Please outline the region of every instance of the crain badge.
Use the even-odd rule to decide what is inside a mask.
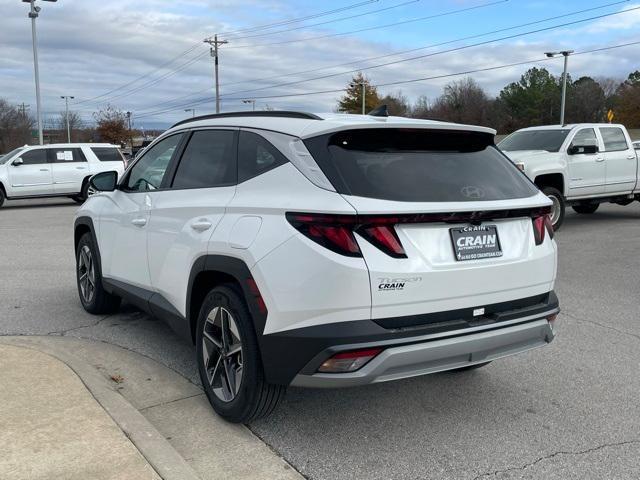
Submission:
[[[410,277],[394,278],[382,277],[378,279],[378,291],[392,291],[403,290],[408,283],[414,283],[422,281],[422,277]]]
[[[469,260],[475,260],[502,256],[502,252],[498,235],[497,226],[472,226],[450,229],[451,236],[453,244],[455,256],[458,261]]]

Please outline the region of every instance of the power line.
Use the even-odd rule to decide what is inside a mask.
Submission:
[[[510,1],[508,0],[497,0],[492,2],[470,7],[463,8],[431,15],[392,23],[342,32],[311,37],[302,38],[262,44],[235,45],[227,48],[231,49],[248,48],[262,47],[296,43],[333,37],[342,36],[385,28],[437,18],[456,14],[496,5]]]
[[[310,78],[252,89],[233,92],[226,94],[221,97],[258,91],[268,89],[294,85],[311,81],[329,78],[383,67],[440,55],[497,42],[543,32],[559,28],[577,24],[639,10],[640,6],[615,12],[599,15],[551,26],[528,31],[475,43],[421,55],[411,57],[359,68]],[[453,42],[443,42],[447,44]]]
[[[398,56],[403,54],[467,40],[505,31],[511,30],[579,14],[623,3],[627,3],[631,0],[618,0],[618,1],[586,9],[571,12],[535,21],[465,37],[443,42],[378,56],[355,60],[339,64],[283,74],[255,79],[229,83],[222,83],[222,87],[270,80],[308,73],[312,73],[342,66],[353,65],[362,62],[366,62],[383,58]],[[194,96],[209,90],[209,87],[195,92],[177,97],[170,100],[149,106],[147,109],[151,109],[167,105],[177,100]],[[233,92],[226,95],[255,91],[256,90],[246,90],[239,92]],[[269,86],[263,88],[273,88]]]
[[[449,78],[464,75],[520,66],[528,64],[550,61],[553,60],[544,56],[544,58],[534,59],[498,65],[446,74],[411,79],[398,81],[373,84],[372,87],[379,87],[392,86],[430,80]],[[253,96],[252,99],[260,100],[309,96],[343,92],[347,90],[346,88],[286,94],[259,96]],[[575,52],[572,56],[589,54],[636,45],[640,45],[640,41],[635,41],[622,44],[591,49],[589,50]],[[139,118],[150,116],[156,116],[176,110],[174,109],[169,109],[148,113],[136,116]],[[241,101],[242,97],[225,99],[227,101]],[[196,105],[205,103],[209,100],[191,104],[189,105]]]

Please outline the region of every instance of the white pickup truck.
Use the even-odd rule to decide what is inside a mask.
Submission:
[[[516,131],[501,141],[497,146],[553,201],[552,220],[555,229],[559,228],[564,219],[566,205],[570,205],[579,214],[593,214],[601,203],[608,202],[626,206],[635,200],[640,200],[640,183],[638,179],[638,156],[626,128],[618,124],[574,124],[531,127]]]

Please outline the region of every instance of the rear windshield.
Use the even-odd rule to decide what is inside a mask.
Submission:
[[[508,199],[530,197],[538,191],[526,178],[493,144],[493,135],[479,132],[411,129],[363,129],[359,130],[349,130],[305,140],[307,147],[325,174],[339,193],[379,199],[414,202],[449,202]]]
[[[498,144],[499,148],[504,151],[544,150],[550,152],[558,152],[571,129],[555,129],[553,130],[539,130],[517,131],[510,135]]]
[[[96,156],[100,161],[107,162],[114,162],[116,161],[123,162],[123,158],[120,152],[117,148],[111,147],[91,147],[91,149]]]

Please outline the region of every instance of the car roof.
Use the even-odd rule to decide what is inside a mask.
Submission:
[[[517,130],[518,131],[524,131],[547,130],[571,130],[575,128],[594,127],[617,127],[624,128],[622,124],[599,123],[577,123],[579,124],[551,125],[544,125],[540,126],[528,127]]]
[[[275,131],[302,138],[307,138],[348,129],[375,128],[416,128],[473,131],[488,133],[495,136],[496,130],[487,127],[391,116],[378,116],[335,113],[322,113],[310,114],[302,112],[237,112],[226,114],[198,117],[179,122],[165,133],[169,133],[186,129],[209,127],[251,128]]]
[[[114,144],[106,143],[55,143],[57,144],[34,145],[26,145],[22,148],[76,148],[85,146],[88,147],[112,147],[119,148],[119,146]]]

